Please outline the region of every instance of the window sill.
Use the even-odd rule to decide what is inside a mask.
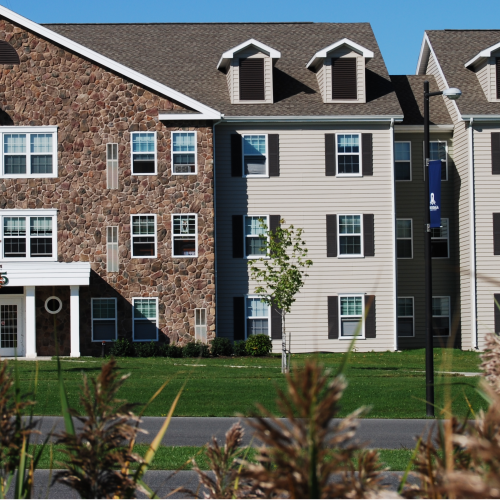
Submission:
[[[54,178],[55,178],[59,177],[57,173],[53,174],[46,174],[48,175],[40,174],[11,174],[13,175],[7,174],[2,174],[1,173],[0,178],[5,179],[26,179],[24,178],[33,179]]]
[[[359,340],[365,340],[365,337],[363,336],[358,336],[346,337],[342,337],[338,336],[340,337],[336,340],[351,341],[354,339]]]
[[[364,258],[364,255],[338,255],[338,257],[336,258],[343,259],[357,259]]]
[[[258,255],[254,256],[250,255],[251,256],[246,256],[243,258],[250,260],[258,260],[262,259],[264,260],[268,260],[272,257],[268,256],[266,256]]]
[[[449,256],[447,257],[432,257],[432,260],[445,260],[450,258]]]
[[[136,176],[154,176],[158,175],[157,172],[151,173],[137,173],[131,172],[131,175]]]
[[[38,258],[10,258],[2,257],[4,258],[0,258],[0,263],[17,262],[57,262],[57,258],[56,257]]]
[[[158,257],[156,255],[152,256],[136,256],[132,255],[131,258],[136,259],[153,259]]]
[[[337,177],[346,178],[359,177],[363,177],[363,174],[359,173],[360,174],[345,174],[337,173]]]
[[[170,257],[175,258],[197,258],[198,256],[198,254],[194,255],[173,255]]]
[[[397,260],[413,260],[413,257],[397,257]]]
[[[243,178],[267,178],[271,177],[267,174],[265,175],[242,175]]]
[[[407,179],[409,180],[403,179],[397,179],[394,181],[399,182],[412,182],[412,179]]]
[[[196,172],[182,173],[174,172],[173,171],[172,176],[194,176],[198,175],[198,174],[197,170]]]

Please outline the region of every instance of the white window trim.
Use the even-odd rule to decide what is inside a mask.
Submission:
[[[156,214],[146,213],[139,213],[130,215],[130,240],[131,246],[130,250],[131,254],[131,258],[157,258],[157,218]],[[133,240],[134,236],[133,231],[133,218],[141,216],[154,216],[154,256],[135,256],[133,253]],[[141,235],[137,235],[139,238]]]
[[[449,177],[448,172],[448,140],[430,140],[429,143],[445,143],[446,157],[446,162],[445,160],[446,168],[446,177],[445,179],[441,179],[442,182],[448,181]],[[425,142],[423,142],[423,153],[424,163],[423,167],[424,173],[423,177],[425,182],[426,165],[425,167]]]
[[[432,246],[432,241],[437,241],[444,240],[446,239],[447,243],[447,257],[432,257],[433,260],[440,260],[449,259],[450,257],[450,243],[449,241],[450,233],[449,218],[441,218],[442,221],[445,220],[447,221],[447,234],[446,238],[445,238],[439,237],[433,237],[431,231],[431,248]]]
[[[359,258],[364,258],[364,237],[363,214],[337,214],[337,240],[338,258],[344,259]],[[361,254],[340,254],[340,237],[345,235],[340,235],[340,216],[360,216],[360,238],[361,238],[360,242]]]
[[[412,180],[412,146],[411,141],[395,141],[395,144],[400,143],[408,143],[410,146],[410,161],[409,159],[410,165],[410,179],[407,180],[403,179],[396,179],[396,174],[395,177],[396,182],[411,182]],[[394,163],[395,163],[394,167],[396,170],[396,163],[408,162],[405,160],[396,160],[395,158]]]
[[[118,321],[117,306],[117,298],[99,297],[96,298],[91,298],[91,316],[92,342],[108,342],[112,341],[117,340],[118,336],[117,335],[117,325]],[[94,326],[93,307],[94,301],[99,300],[104,300],[102,299],[109,300],[114,300],[115,318],[114,317],[115,325],[115,337],[112,339],[108,339],[94,340]],[[105,318],[100,318],[95,320],[98,321]],[[108,321],[112,318],[107,318]]]
[[[268,310],[268,316],[247,316],[248,304],[247,305],[248,299],[257,298],[261,299],[263,295],[255,294],[247,294],[245,297],[245,341],[248,337],[248,319],[268,319],[268,334],[270,338],[272,338],[271,325],[271,309],[270,305],[263,303],[267,308]]]
[[[242,148],[242,178],[269,178],[269,158],[268,137],[268,133],[252,133],[250,134],[241,134]],[[244,137],[253,136],[258,136],[260,135],[265,136],[265,142],[266,152],[265,156],[266,160],[265,167],[266,165],[266,173],[261,175],[256,174],[252,174],[246,175],[245,170],[244,160],[246,156],[244,152]],[[246,105],[247,101],[244,101]],[[263,101],[257,101],[260,102],[265,102]]]
[[[159,317],[158,299],[157,297],[133,297],[132,300],[132,334],[133,332],[132,341],[135,342],[151,342],[158,341],[158,326],[159,324],[158,315]],[[156,316],[155,320],[156,330],[156,339],[141,339],[135,340],[135,302],[138,300],[143,300],[145,299],[151,300],[151,299],[155,300],[156,304]],[[152,320],[152,317],[147,319]]]
[[[58,178],[58,136],[57,138],[58,126],[52,126],[28,127],[18,126],[2,126],[0,129],[0,144],[1,148],[0,155],[0,161],[1,165],[0,174],[0,178],[11,178],[15,179],[24,178]],[[29,135],[34,133],[52,134],[52,146],[53,172],[50,174],[33,174],[27,172],[31,170],[30,154],[31,156]],[[29,137],[26,138],[26,150],[27,164],[26,166],[27,174],[4,174],[4,134],[13,134],[25,134]]]
[[[342,316],[341,311],[341,297],[362,297],[362,310],[361,319],[362,325],[360,333],[356,337],[356,339],[365,339],[365,321],[366,317],[365,304],[365,298],[366,294],[362,293],[343,293],[338,295],[338,323],[338,340],[344,340],[351,341],[355,337],[349,336],[342,336],[342,317],[360,317],[358,316],[350,315]]]
[[[198,341],[203,341],[199,338],[197,338],[197,328],[202,327],[204,327],[205,331],[204,333],[205,337],[205,342],[207,341],[208,333],[208,317],[207,308],[195,308],[194,318],[194,322],[195,340]],[[205,314],[205,323],[201,325],[197,325],[196,323],[196,319],[197,311],[205,311],[204,316]],[[201,312],[200,315],[201,317]]]
[[[130,163],[131,171],[131,175],[138,176],[148,176],[157,175],[157,133],[156,131],[140,131],[136,132],[130,132],[130,157],[131,165]],[[133,168],[133,154],[151,154],[149,153],[133,153],[133,139],[134,135],[151,134],[150,133],[154,134],[154,173],[134,173]]]
[[[400,257],[396,255],[398,260],[409,260],[413,259],[413,219],[411,218],[397,218],[396,221],[410,220],[411,222],[411,237],[409,238],[401,238],[397,237],[397,223],[396,226],[396,240],[406,240],[410,239],[411,243],[411,257]],[[397,252],[397,241],[396,243],[396,254]]]
[[[197,136],[197,131],[171,131],[171,169],[172,175],[198,175],[198,168],[197,143],[198,145]],[[179,154],[194,154],[191,152],[173,152],[174,135],[182,133],[187,133],[194,134],[195,140],[194,156],[195,158],[195,172],[179,173],[174,172],[174,155]]]
[[[413,335],[411,336],[399,336],[399,333],[397,337],[402,339],[409,338],[414,338],[415,336],[415,304],[414,297],[412,296],[398,296],[397,299],[411,299],[412,301],[412,307],[413,315],[411,316],[412,320],[412,329]],[[410,316],[399,316],[399,313],[397,316],[397,320],[399,320],[399,318],[410,318]]]
[[[43,262],[52,262],[57,261],[58,256],[57,235],[57,218],[58,210],[50,209],[18,209],[5,209],[0,211],[0,223],[1,227],[0,232],[1,236],[0,247],[0,261],[5,262],[23,262],[30,261],[34,262],[38,261]],[[4,227],[3,218],[4,216],[25,217],[52,217],[53,224],[52,229],[52,245],[53,253],[52,257],[29,257],[30,247],[29,223],[26,224],[26,257],[13,257],[15,258],[4,257]]]
[[[336,170],[336,176],[341,177],[363,177],[362,152],[362,140],[361,133],[357,132],[337,132],[335,135],[335,148]],[[338,135],[357,135],[359,139],[359,153],[338,153]],[[339,173],[339,162],[338,160],[339,156],[354,155],[359,154],[359,173]],[[354,101],[348,101],[353,103]]]
[[[198,232],[198,214],[194,213],[178,213],[176,214],[171,214],[171,254],[172,258],[187,258],[185,259],[194,258],[198,258],[198,241],[199,237]],[[195,216],[195,255],[174,255],[174,237],[179,235],[174,235],[174,216]]]
[[[450,296],[432,296],[432,299],[436,298],[440,298],[440,299],[444,298],[448,299],[448,323],[449,335],[433,335],[433,338],[450,338],[451,336],[451,301]],[[432,314],[432,318],[440,318],[447,317],[442,315],[440,316],[434,316],[434,314]]]
[[[265,258],[265,259],[269,258],[269,254],[263,255],[246,255],[246,241],[247,237],[246,230],[246,218],[251,217],[256,217],[264,219],[267,227],[267,231],[271,230],[270,229],[269,224],[270,224],[269,215],[254,215],[250,214],[248,215],[244,215],[243,226],[243,238],[244,258],[251,260],[256,260],[261,258]],[[269,237],[267,237],[268,246],[270,242]]]

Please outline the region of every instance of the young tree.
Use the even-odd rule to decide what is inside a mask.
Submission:
[[[264,229],[262,236],[265,250],[262,257],[257,260],[250,260],[249,264],[252,278],[260,284],[255,291],[261,295],[261,300],[267,304],[274,307],[281,312],[282,320],[282,336],[283,340],[282,357],[282,372],[287,372],[286,351],[286,316],[290,311],[298,293],[304,284],[304,278],[308,276],[305,270],[314,263],[307,258],[308,251],[302,238],[303,229],[291,225],[284,229],[285,220],[281,219],[280,226],[273,231],[269,230],[264,220],[260,220],[261,225]]]

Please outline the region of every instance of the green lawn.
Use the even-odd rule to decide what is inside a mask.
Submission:
[[[121,392],[120,396],[140,405],[145,403],[166,379],[170,381],[167,387],[148,409],[144,415],[155,416],[166,415],[172,401],[185,381],[186,387],[175,412],[175,416],[231,416],[248,413],[257,401],[273,411],[278,412],[275,400],[275,387],[284,387],[285,381],[280,372],[280,357],[273,356],[264,358],[175,359],[167,358],[123,358],[118,361],[119,368],[130,376]],[[425,418],[425,405],[424,350],[415,350],[398,353],[352,353],[345,373],[349,384],[342,402],[342,416],[363,405],[371,406],[370,418]],[[445,387],[450,387],[454,411],[460,416],[469,411],[466,397],[475,411],[485,404],[475,390],[479,377],[446,376],[436,377],[436,405],[443,407]],[[60,405],[55,361],[40,361],[39,368],[37,402],[34,413],[41,415],[60,415]],[[78,401],[83,372],[94,377],[98,372],[103,361],[98,358],[83,358],[75,360],[63,360],[62,365],[66,387],[71,405],[79,409]],[[479,357],[477,353],[455,350],[435,349],[435,367],[437,371],[478,371]],[[33,386],[35,362],[24,361],[17,363],[22,389],[26,391]],[[334,370],[340,365],[343,354],[318,354],[323,363]],[[293,355],[292,359],[298,370],[308,355]]]

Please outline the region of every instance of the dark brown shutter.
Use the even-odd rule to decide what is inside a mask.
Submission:
[[[239,80],[240,100],[265,100],[264,73],[264,58],[248,58],[239,60]]]
[[[335,134],[325,134],[325,176],[336,176],[336,165],[335,138]]]
[[[349,99],[357,99],[357,89],[356,58],[340,58],[336,59],[332,59],[331,63],[332,71],[332,99],[338,100]]]
[[[271,338],[274,340],[278,340],[282,339],[282,319],[281,310],[272,305],[271,310]]]
[[[231,175],[234,177],[242,177],[242,142],[241,135],[237,134],[231,134]]]
[[[271,231],[275,231],[279,226],[280,228],[280,215],[270,215],[269,218],[269,230]]]
[[[279,134],[269,134],[268,137],[269,159],[269,177],[275,176],[280,176],[279,155]]]
[[[500,58],[496,58],[496,98],[499,99],[500,99]]]
[[[339,326],[338,307],[338,296],[327,296],[328,302],[328,339],[338,339],[339,335],[339,331],[338,324]]]
[[[4,41],[0,41],[0,64],[16,65],[20,64],[20,59],[18,54],[16,50],[9,43]]]
[[[365,176],[373,176],[373,154],[372,133],[362,133],[362,174]]]
[[[365,338],[376,338],[376,325],[375,302],[375,296],[365,296],[365,306],[367,309],[365,324]]]
[[[245,339],[245,320],[246,322],[245,313],[245,297],[233,297],[233,339],[236,341]]]
[[[500,132],[492,132],[491,135],[491,148],[492,170],[492,175],[500,175]]]
[[[337,216],[334,214],[326,214],[326,229],[327,251],[327,257],[337,257]]]
[[[494,251],[494,255],[500,255],[500,213],[493,213],[493,237]]]
[[[500,303],[500,294],[494,294],[494,300],[495,298],[494,305],[494,311],[495,329],[495,333],[500,333],[500,307],[499,309]]]
[[[364,257],[371,257],[375,255],[374,248],[374,214],[363,214],[363,229],[364,251]]]
[[[243,215],[232,215],[232,227],[233,249],[233,258],[244,258],[244,236]]]

